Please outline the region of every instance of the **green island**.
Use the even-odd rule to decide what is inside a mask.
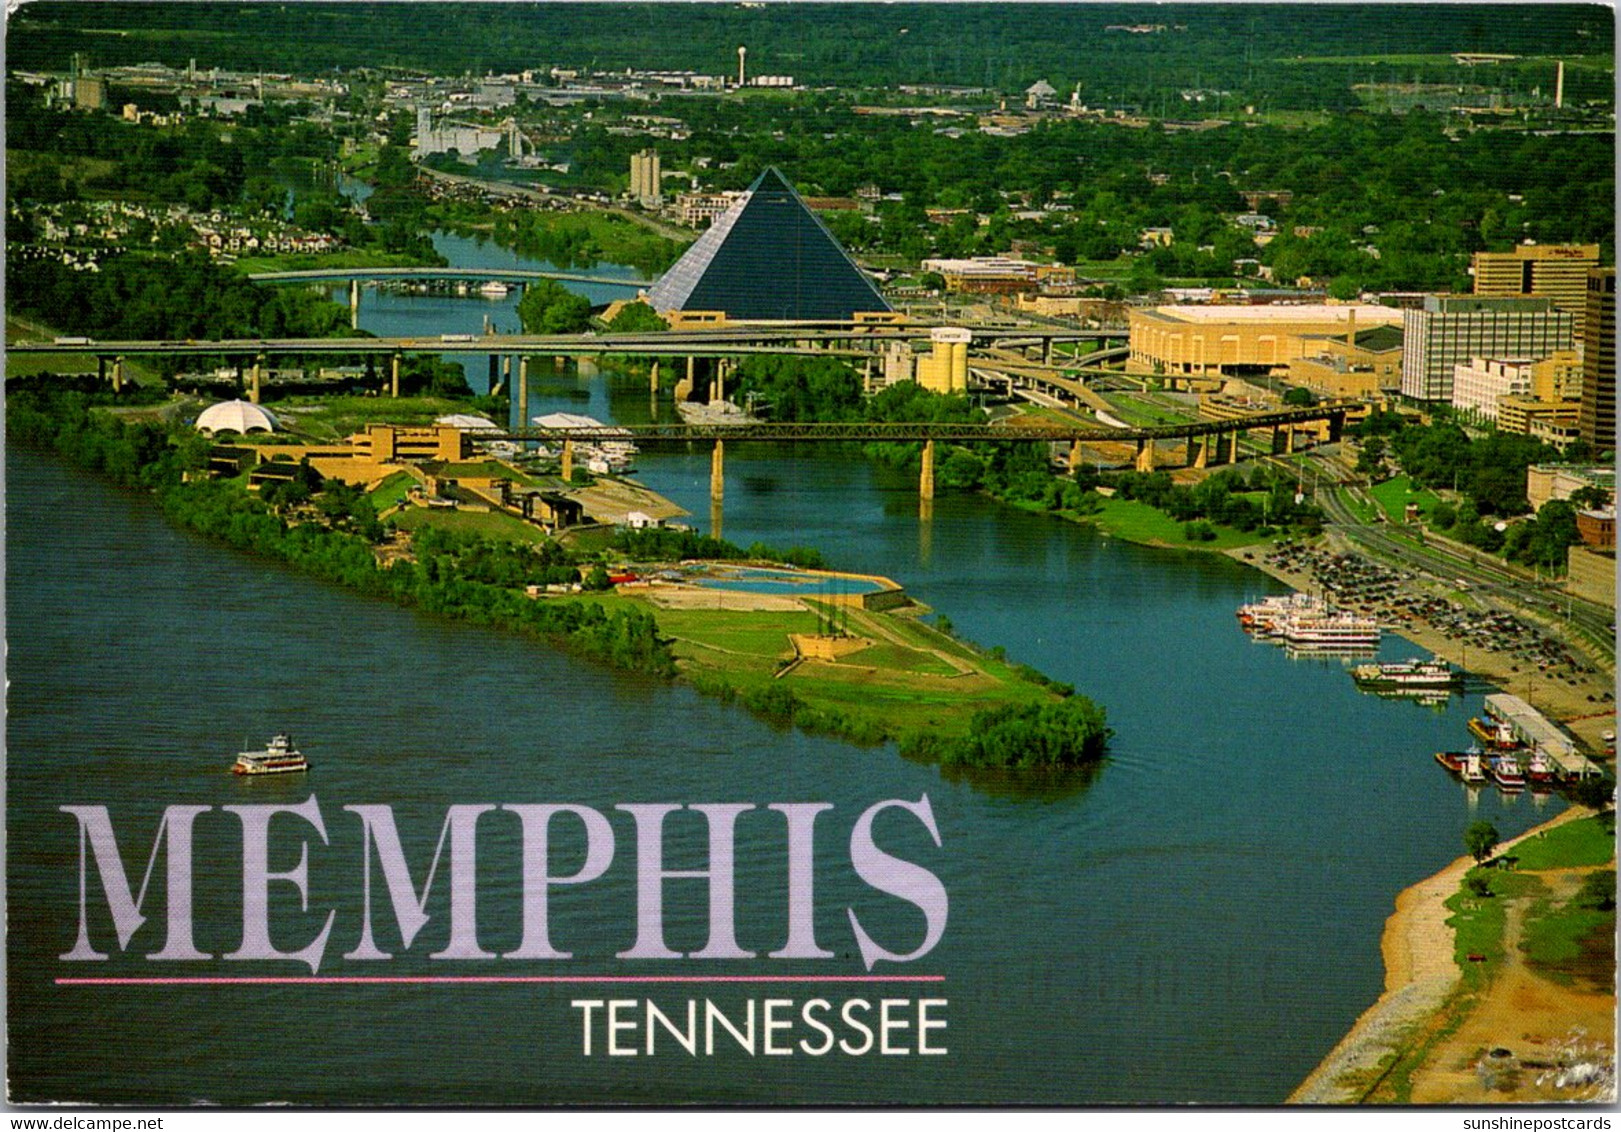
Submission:
[[[121,486],[152,491],[167,518],[199,534],[365,593],[441,615],[536,636],[611,666],[663,678],[679,678],[774,723],[867,745],[896,741],[903,754],[958,769],[1059,770],[1100,761],[1110,734],[1102,708],[1031,669],[953,637],[946,622],[931,627],[893,582],[825,571],[816,551],[735,545],[686,530],[592,531],[571,546],[510,515],[400,507],[409,486],[390,476],[368,492],[298,466],[288,478],[249,490],[248,474],[208,476],[213,443],[178,420],[180,406],[140,389],[117,396],[97,389],[90,379],[16,378],[8,386],[7,436],[14,442],[49,448]],[[707,577],[721,563],[774,570],[803,589],[800,596],[730,592],[687,583]],[[622,578],[663,573],[670,584],[616,587],[609,572]],[[420,419],[427,406],[406,405],[408,419]]]

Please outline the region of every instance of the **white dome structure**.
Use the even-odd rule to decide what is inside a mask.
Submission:
[[[259,405],[244,400],[234,400],[215,404],[206,409],[198,416],[195,425],[198,431],[210,436],[223,432],[234,432],[244,435],[254,432],[274,432],[279,430],[279,423],[274,415]]]

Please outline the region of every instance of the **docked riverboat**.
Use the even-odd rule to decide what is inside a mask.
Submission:
[[[1364,650],[1377,648],[1381,638],[1381,628],[1377,620],[1348,612],[1335,611],[1326,613],[1293,612],[1286,614],[1275,623],[1274,634],[1295,649],[1322,648],[1341,650]]]
[[[1258,637],[1270,637],[1276,635],[1277,624],[1285,617],[1292,614],[1322,615],[1329,612],[1328,606],[1322,599],[1302,593],[1287,595],[1271,595],[1260,600],[1240,606],[1236,615],[1242,629]]]
[[[281,733],[273,737],[263,751],[248,751],[240,752],[231,770],[238,775],[262,775],[306,772],[309,768],[307,760],[294,745],[289,735]]]
[[[1352,678],[1359,687],[1372,691],[1410,693],[1414,694],[1444,692],[1457,688],[1462,682],[1462,674],[1454,670],[1449,663],[1439,658],[1426,661],[1417,660],[1359,665],[1352,669]]]

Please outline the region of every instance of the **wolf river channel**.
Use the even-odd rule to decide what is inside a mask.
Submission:
[[[177,530],[153,506],[37,452],[7,447],[9,1074],[13,1099],[155,1104],[1029,1103],[1281,1103],[1382,991],[1380,933],[1398,892],[1460,855],[1465,826],[1489,818],[1506,838],[1558,813],[1562,800],[1465,790],[1430,755],[1464,746],[1478,688],[1438,709],[1358,693],[1340,660],[1298,660],[1244,636],[1234,609],[1281,586],[1243,563],[1208,554],[1144,548],[973,495],[945,495],[922,520],[913,479],[845,450],[739,445],[727,447],[726,538],[819,547],[833,567],[892,576],[972,639],[1070,684],[1106,707],[1114,739],[1096,772],[1028,783],[960,781],[896,753],[780,730],[686,686],[603,668],[533,641],[372,600]],[[597,881],[551,888],[551,942],[571,959],[436,960],[451,913],[450,849],[423,904],[429,921],[408,951],[350,805],[390,805],[418,895],[450,807],[527,804],[590,806],[612,825],[615,857]],[[619,959],[636,938],[636,825],[615,805],[752,803],[735,828],[737,944],[755,959]],[[308,911],[292,882],[270,882],[270,932],[278,948],[303,949],[336,909],[318,977],[391,976],[395,981],[311,981],[308,963],[224,959],[243,939],[243,827],[226,805],[300,803],[316,797],[328,841],[297,815],[271,824],[269,869],[290,872],[307,851]],[[891,806],[872,823],[877,846],[939,878],[950,907],[940,939],[916,960],[864,966],[849,909],[884,948],[906,954],[926,942],[920,909],[863,881],[852,864],[852,835],[869,806],[927,797],[940,844],[913,814]],[[89,933],[106,961],[68,962],[79,920],[80,832],[64,806],[107,806],[133,894],[151,868],[143,925],[120,952],[96,868],[88,870]],[[477,825],[477,942],[496,955],[517,947],[523,882],[517,819],[496,810]],[[361,325],[383,335],[515,329],[514,303],[365,291]],[[527,415],[566,410],[631,424],[651,413],[645,377],[534,365]],[[169,874],[152,844],[166,805],[199,805],[192,871],[199,961],[160,962]],[[770,804],[827,803],[814,825],[814,928],[823,959],[770,959],[789,936],[788,823]],[[776,998],[780,1056],[748,1051],[722,1027],[691,1055],[662,1027],[647,1057],[643,1001],[684,1027],[688,1000],[713,1003],[738,1030]],[[708,451],[648,450],[638,458],[638,479],[708,522]],[[706,880],[667,879],[663,929],[673,951],[702,949],[711,927]],[[226,773],[236,753],[283,729],[300,741],[312,771],[254,782]],[[705,821],[688,811],[667,820],[664,869],[701,870],[710,861]],[[551,823],[552,875],[569,876],[586,865],[580,818]],[[499,248],[441,234],[437,244],[458,265],[530,264]],[[634,1000],[613,1040],[639,1056],[608,1056],[604,1006],[592,1015],[589,1056],[581,1001]],[[883,999],[896,999],[890,1055],[839,1018],[843,1008],[876,1032]],[[353,960],[370,876],[377,942],[392,960]],[[818,1017],[842,1043],[827,1052],[802,1010],[817,997],[831,1004]],[[235,981],[230,983],[61,983],[85,977]],[[1387,635],[1381,659],[1420,655],[1410,643]],[[457,981],[443,976],[559,977],[570,981]],[[917,1034],[919,999],[944,1027]],[[485,385],[484,359],[466,357],[470,382]]]

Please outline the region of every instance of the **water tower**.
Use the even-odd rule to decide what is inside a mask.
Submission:
[[[745,70],[746,54],[747,50],[745,46],[738,47],[738,71],[737,86],[740,88],[745,85]]]

